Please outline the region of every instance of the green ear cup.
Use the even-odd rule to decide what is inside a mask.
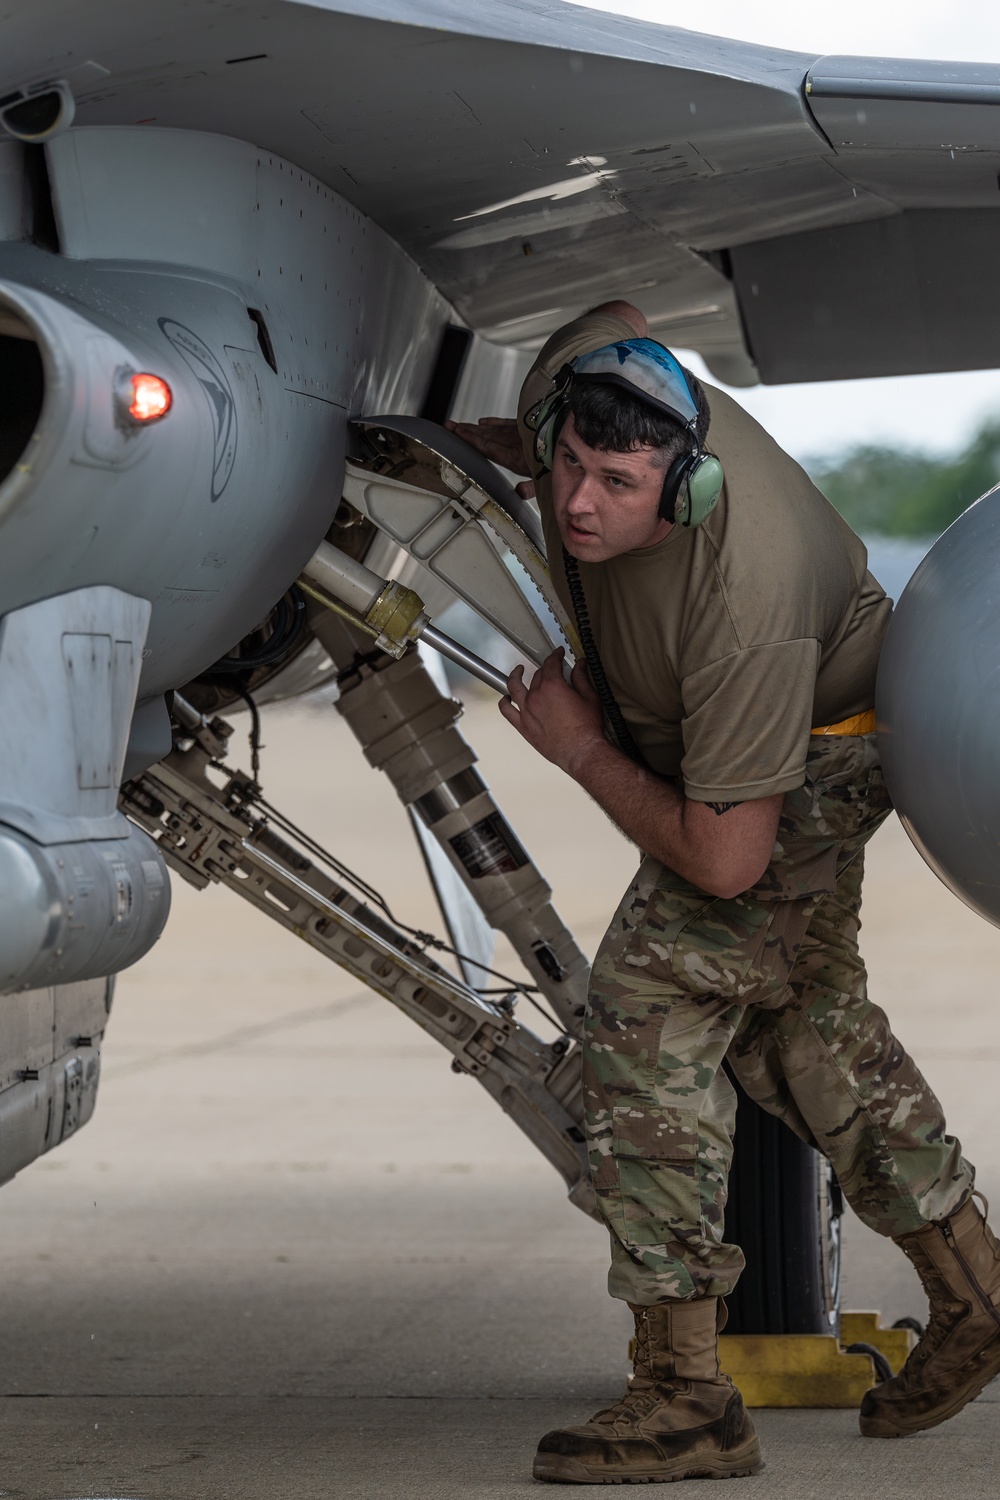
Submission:
[[[724,481],[724,472],[720,462],[714,455],[702,454],[695,463],[683,483],[676,508],[677,518],[683,526],[692,527],[699,525],[710,515],[720,496]]]
[[[566,404],[565,392],[558,387],[526,415],[526,425],[535,427],[534,450],[536,460],[542,463],[545,469],[551,471],[553,465],[556,431],[559,424],[558,419]]]
[[[563,366],[556,376],[553,389],[525,413],[524,420],[526,426],[535,433],[533,446],[535,458],[547,470],[552,471],[555,443],[567,406],[567,395],[572,375],[572,363]]]

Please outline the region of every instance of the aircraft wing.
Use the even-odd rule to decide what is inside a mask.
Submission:
[[[419,263],[471,327],[494,341],[531,347],[575,310],[609,296],[628,296],[643,307],[661,339],[700,350],[719,376],[735,382],[818,379],[1000,365],[1000,294],[993,268],[1000,144],[1000,67],[809,55],[775,50],[535,0],[500,0],[473,7],[450,0],[243,0],[164,8],[106,0],[39,0],[6,16],[0,97],[49,78],[66,77],[77,99],[76,125],[145,123],[221,133],[252,141],[328,184],[373,219]]]

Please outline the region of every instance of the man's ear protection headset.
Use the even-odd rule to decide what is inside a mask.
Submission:
[[[552,468],[557,438],[569,412],[569,393],[573,383],[580,382],[617,386],[672,419],[688,433],[691,446],[671,463],[666,475],[658,511],[662,518],[689,528],[700,524],[711,514],[722,491],[724,476],[720,460],[704,451],[695,431],[700,411],[683,369],[667,348],[652,340],[639,338],[611,344],[577,358],[559,371],[554,390],[526,414],[525,423],[535,431],[535,458],[548,469]]]

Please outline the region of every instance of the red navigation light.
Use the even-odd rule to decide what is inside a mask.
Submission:
[[[172,402],[172,395],[169,385],[160,377],[150,373],[137,373],[130,376],[131,400],[128,406],[128,413],[136,422],[147,422],[162,418],[170,409]]]

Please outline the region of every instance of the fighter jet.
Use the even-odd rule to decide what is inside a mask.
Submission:
[[[168,919],[170,870],[201,887],[223,882],[403,1009],[485,1087],[562,1173],[574,1202],[589,1207],[577,1050],[588,967],[535,864],[478,775],[428,644],[502,688],[503,676],[433,622],[460,598],[529,662],[577,639],[549,584],[538,518],[503,476],[442,427],[445,418],[510,412],[533,350],[572,313],[611,297],[637,302],[662,342],[699,351],[716,377],[737,386],[1000,365],[1000,284],[997,278],[1000,67],[789,53],[532,0],[469,7],[446,0],[205,0],[174,8],[112,0],[37,0],[4,16],[0,54],[0,1035],[0,1181],[67,1138],[93,1111],[113,977],[150,950]],[[291,697],[333,683],[360,748],[411,810],[456,959],[450,967],[386,910],[373,888],[263,799],[256,773],[229,758],[227,708]],[[755,1222],[771,1223],[771,1264],[795,1256],[800,1275],[745,1278],[731,1327],[817,1332],[836,1319],[836,1200],[817,1157],[744,1105],[733,1203],[734,1231],[752,1252]],[[953,886],[997,919],[1000,890],[962,860],[961,829],[974,825],[995,854],[995,777],[982,735],[974,770],[992,797],[928,820],[937,767],[898,704],[915,638],[893,628],[898,671],[885,684],[883,722],[909,825]],[[915,616],[933,639],[942,589],[960,592],[989,651],[993,593],[977,588],[984,554],[951,542],[960,572],[922,590]],[[508,934],[530,980],[490,976],[493,930]],[[556,1022],[556,1041],[537,1037],[516,1007],[531,983]],[[941,679],[957,649],[946,634],[933,661]],[[976,507],[986,526],[996,549],[996,506]],[[777,1158],[783,1201],[765,1197]]]

